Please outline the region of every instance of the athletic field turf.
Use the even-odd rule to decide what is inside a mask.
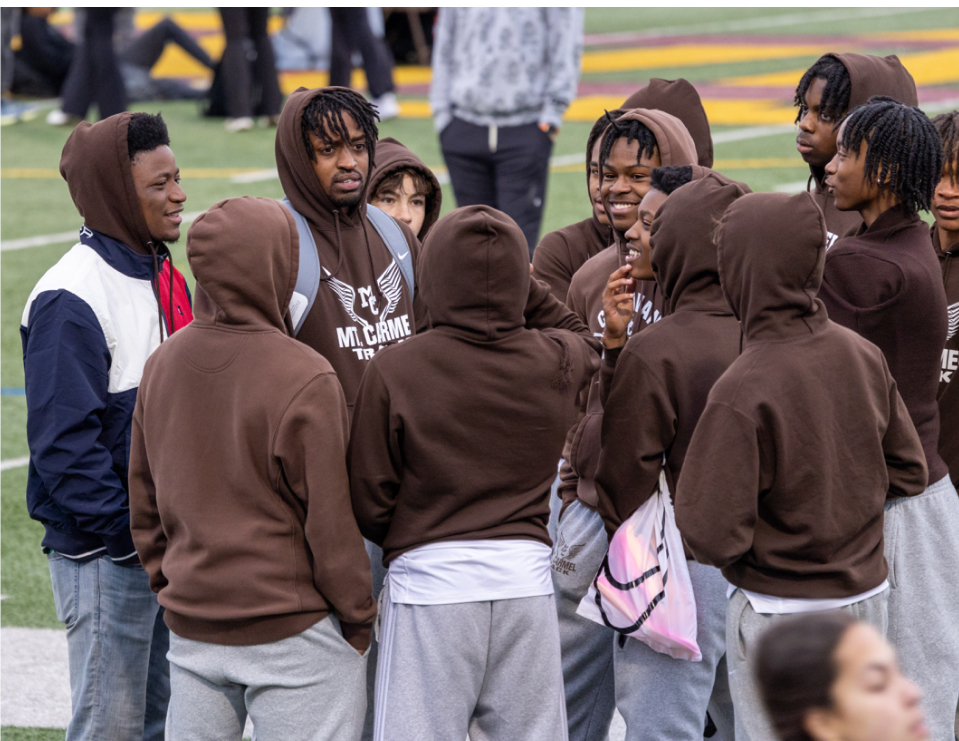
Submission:
[[[613,109],[651,77],[686,77],[700,90],[714,132],[716,168],[761,190],[797,191],[804,187],[808,171],[794,148],[792,93],[803,71],[823,53],[849,51],[899,55],[919,86],[920,106],[930,114],[959,107],[959,10],[954,8],[782,9],[755,8],[635,9],[588,9],[581,89],[555,146],[543,233],[589,216],[589,205],[584,196],[584,142],[591,123],[606,109]],[[43,113],[34,121],[4,127],[0,136],[0,281],[2,285],[2,435],[0,453],[2,460],[2,561],[0,619],[2,626],[2,717],[4,741],[62,739],[70,713],[64,633],[56,619],[46,562],[39,548],[43,528],[28,518],[25,506],[26,463],[25,406],[19,324],[26,298],[36,281],[74,242],[81,222],[58,171],[59,154],[70,130],[46,126]],[[282,196],[275,174],[273,129],[226,135],[221,120],[201,118],[191,103],[134,104],[133,109],[164,113],[182,175],[188,215],[203,211],[221,199],[241,195]],[[444,171],[427,104],[429,68],[396,69],[403,116],[380,126],[380,134],[402,140],[441,175]],[[208,10],[179,11],[175,16],[216,58],[224,47],[217,14]],[[169,50],[155,70],[162,75],[201,79],[204,71],[178,50]],[[325,84],[325,73],[284,73],[283,91]],[[173,250],[176,264],[188,275],[183,239]],[[136,18],[140,27],[153,25],[161,14],[144,10]],[[455,206],[451,189],[445,189],[444,212]],[[69,23],[66,12],[56,21]],[[361,72],[353,83],[362,86]]]

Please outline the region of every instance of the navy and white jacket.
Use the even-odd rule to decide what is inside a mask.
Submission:
[[[160,324],[153,280],[154,258],[136,253],[123,244],[84,226],[77,244],[42,277],[28,299],[21,321],[28,417],[27,435],[30,452],[27,499],[30,516],[46,526],[42,547],[80,561],[104,555],[122,564],[138,562],[130,533],[127,480],[132,416],[144,363],[160,342]],[[174,269],[173,329],[179,329],[192,319],[188,289],[182,276]],[[158,289],[165,308],[165,335],[170,331],[169,280],[172,267],[164,251]]]

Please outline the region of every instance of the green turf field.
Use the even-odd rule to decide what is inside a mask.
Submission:
[[[949,70],[959,39],[959,11],[955,8],[919,9],[905,12],[900,9],[756,8],[636,9],[589,9],[586,14],[587,54],[645,49],[643,38],[658,34],[667,38],[692,33],[700,37],[696,44],[731,44],[775,36],[776,42],[796,49],[761,60],[742,59],[733,50],[724,61],[703,62],[694,48],[686,58],[663,56],[664,62],[624,62],[626,69],[601,59],[596,70],[583,74],[582,83],[621,84],[609,96],[611,108],[626,96],[617,90],[640,88],[651,77],[682,77],[719,91],[745,76],[783,72],[790,81],[775,101],[780,108],[791,105],[787,89],[799,80],[789,72],[804,69],[826,50],[844,51],[847,44],[870,53],[896,53],[915,60],[916,70],[907,63],[927,97],[938,99],[926,109],[959,106],[959,63]],[[278,179],[234,183],[226,169],[267,170],[274,167],[274,129],[260,129],[240,134],[225,134],[221,119],[202,119],[193,103],[154,103],[132,105],[132,109],[164,113],[183,178],[187,212],[203,211],[221,199],[243,195],[281,197]],[[12,240],[77,230],[81,223],[63,180],[55,173],[68,130],[45,125],[42,115],[33,121],[4,127],[0,133],[0,240],[6,245]],[[0,625],[58,629],[46,563],[39,547],[43,527],[27,518],[24,497],[27,469],[21,466],[2,471],[2,556]],[[765,122],[758,119],[752,124],[714,125],[713,136],[750,129],[738,140],[715,144],[716,167],[757,190],[770,190],[803,181],[808,173],[794,148],[795,133],[787,129],[771,135],[754,135]],[[55,244],[0,252],[2,383],[5,393],[24,387],[19,328],[22,309],[35,282],[72,244],[71,240]],[[582,165],[568,163],[583,152],[589,121],[566,121],[553,152],[560,160],[550,177],[543,233],[589,216]],[[382,123],[379,135],[399,138],[431,167],[442,168],[438,142],[429,119],[411,117]],[[4,395],[0,399],[0,457],[4,462],[27,456],[24,396]],[[28,741],[64,738],[61,730],[3,728],[3,739]],[[188,275],[183,239],[173,250],[175,263]],[[402,94],[400,99],[413,104],[426,99],[423,90]],[[444,191],[444,213],[456,206],[449,186]],[[748,119],[754,102],[738,103]],[[792,115],[779,113],[778,123],[789,123]],[[5,684],[17,678],[3,674]]]

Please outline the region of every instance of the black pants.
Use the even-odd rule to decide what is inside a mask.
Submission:
[[[135,38],[120,54],[120,60],[149,70],[157,63],[169,42],[175,43],[196,60],[205,66],[212,69],[214,65],[206,51],[183,29],[168,16]]]
[[[101,120],[126,110],[127,102],[123,81],[119,68],[112,41],[116,8],[87,8],[86,21],[84,25],[83,43],[77,46],[69,72],[63,86],[62,111],[84,118],[91,104],[96,103]]]
[[[273,47],[267,31],[269,8],[219,8],[226,38],[226,46],[221,60],[226,97],[227,115],[232,118],[246,117],[254,115],[278,115],[282,104],[282,97],[277,76]],[[259,100],[254,111],[253,88],[255,82],[260,91]],[[255,53],[255,59],[251,68],[248,54],[251,46]]]
[[[352,70],[352,51],[359,51],[362,57],[370,95],[375,98],[393,91],[392,63],[384,42],[373,35],[368,22],[366,7],[329,7],[332,23],[330,74],[330,85],[349,87]]]
[[[515,220],[526,237],[531,258],[538,239],[545,199],[552,140],[535,124],[497,128],[496,151],[491,151],[490,128],[471,124],[454,117],[452,121],[440,134],[440,143],[458,206],[475,205],[489,205],[504,212]]]

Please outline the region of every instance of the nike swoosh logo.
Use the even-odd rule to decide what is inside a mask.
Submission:
[[[409,254],[409,252],[408,251],[399,255],[398,256],[400,260],[405,259]]]

